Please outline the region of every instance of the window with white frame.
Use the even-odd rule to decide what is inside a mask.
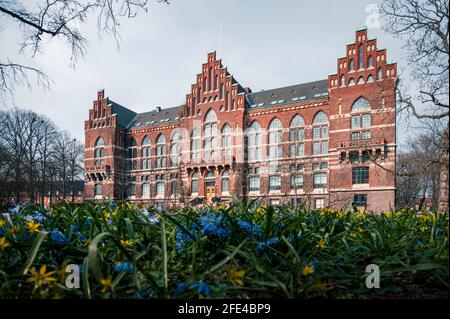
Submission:
[[[262,160],[262,131],[261,126],[258,121],[254,121],[250,127],[248,131],[248,161],[251,162],[258,161]]]
[[[221,136],[222,159],[227,159],[227,160],[231,159],[232,155],[232,138],[233,136],[231,127],[227,124],[225,124],[222,129]]]
[[[290,139],[290,157],[300,157],[304,156],[304,150],[305,128],[305,124],[303,118],[299,115],[295,115],[291,122],[290,127],[289,133]]]
[[[328,117],[323,111],[319,111],[316,115],[313,120],[313,155],[328,154]]]
[[[281,122],[278,118],[274,118],[271,122],[269,126],[269,159],[278,159],[283,157],[282,150],[282,126]]]

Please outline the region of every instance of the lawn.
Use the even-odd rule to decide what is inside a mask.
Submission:
[[[208,206],[200,208],[186,207],[178,210],[162,211],[147,209],[134,205],[104,202],[79,205],[64,204],[45,209],[31,205],[12,208],[0,214],[0,298],[285,298],[425,298],[448,297],[449,277],[448,234],[449,215],[425,211],[405,210],[376,214],[326,209],[310,211],[304,208],[261,206],[257,203]],[[376,264],[380,271],[380,288],[366,288],[366,266]],[[68,281],[77,285],[67,286]],[[74,276],[79,273],[79,282]]]

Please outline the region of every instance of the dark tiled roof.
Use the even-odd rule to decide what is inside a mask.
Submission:
[[[109,105],[111,105],[112,109],[112,114],[116,114],[116,118],[117,124],[123,128],[126,128],[130,122],[136,115],[136,113],[132,111],[125,107],[124,107],[117,103],[111,100],[109,100]]]
[[[179,110],[180,106],[176,106],[178,107],[163,108],[159,111],[155,110],[148,112],[136,114],[136,115],[130,122],[127,128],[131,128],[149,126],[178,121],[179,117]]]
[[[279,88],[262,91],[248,94],[246,96],[247,101],[251,108],[267,107],[283,105],[292,103],[296,103],[309,100],[320,99],[328,96],[328,80],[322,80],[300,84]]]

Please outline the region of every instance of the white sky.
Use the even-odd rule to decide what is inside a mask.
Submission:
[[[354,42],[355,29],[367,24],[367,6],[380,3],[373,0],[343,0],[339,1],[321,0],[310,1],[266,0],[170,0],[170,5],[160,4],[153,0],[150,4],[149,13],[122,21],[120,51],[112,38],[98,39],[95,21],[81,27],[89,41],[88,55],[80,61],[75,69],[69,67],[70,51],[60,42],[49,42],[43,54],[31,59],[18,53],[19,33],[16,22],[7,17],[0,15],[0,60],[10,59],[16,62],[29,63],[42,67],[55,82],[50,91],[45,92],[39,88],[17,88],[14,99],[15,106],[31,109],[50,117],[58,127],[66,129],[79,140],[84,142],[83,124],[99,89],[104,88],[106,95],[115,101],[137,112],[149,111],[156,106],[169,107],[184,103],[185,97],[207,57],[207,53],[214,50],[219,51],[219,22],[222,18],[222,62],[243,86],[248,86],[256,91],[327,78],[329,74],[336,74],[336,59],[345,55],[345,45]],[[380,28],[369,28],[369,37],[377,37],[379,48],[387,48],[388,62],[396,61],[400,72],[407,66],[404,60],[406,52],[402,50],[400,41],[383,32]],[[401,126],[399,137],[403,140],[406,130]]]

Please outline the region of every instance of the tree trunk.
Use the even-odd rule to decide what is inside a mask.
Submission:
[[[448,199],[449,191],[448,187],[449,177],[448,173],[449,165],[449,130],[447,126],[447,130],[444,132],[442,142],[442,154],[440,164],[439,184],[438,209],[441,212],[445,212],[449,210],[448,203]]]

